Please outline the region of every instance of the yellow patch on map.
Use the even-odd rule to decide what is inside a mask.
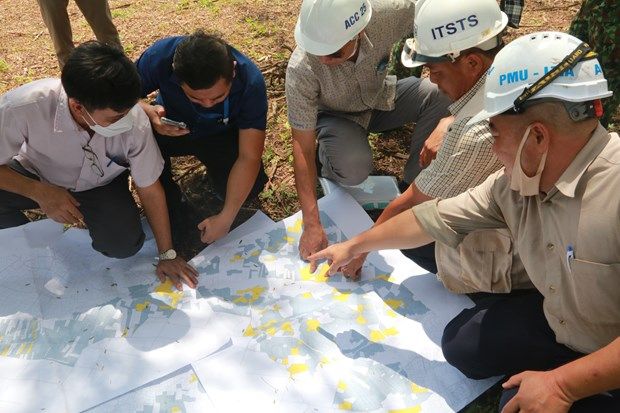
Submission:
[[[293,355],[299,355],[299,348],[297,347],[293,347],[292,349],[291,347],[291,351],[290,354]]]
[[[310,292],[306,292],[302,294],[302,298],[310,299],[314,297],[313,296]]]
[[[417,406],[410,407],[402,409],[397,409],[389,410],[389,413],[417,413],[421,412],[421,406],[417,405]]]
[[[140,303],[136,304],[135,308],[137,312],[142,312],[148,308],[150,304],[150,303],[147,299],[144,303]]]
[[[243,335],[246,337],[253,337],[257,334],[256,333],[254,329],[250,323],[246,328]]]
[[[391,327],[383,330],[371,330],[370,336],[370,340],[374,342],[379,342],[384,340],[389,336],[398,335],[398,331],[395,327]]]
[[[346,383],[344,381],[340,380],[337,386],[337,390],[340,392],[344,392],[347,388],[348,387]]]
[[[289,361],[287,357],[286,357],[281,360],[281,364],[286,365],[288,365]]]
[[[10,350],[10,346],[5,346],[2,351],[1,353],[0,351],[0,356],[4,356],[3,357],[7,355],[8,354]]]
[[[291,374],[299,374],[308,371],[308,366],[305,364],[292,364],[288,369]]]
[[[257,301],[261,296],[261,294],[267,289],[264,287],[257,286],[246,289],[238,290],[235,293],[239,296],[233,300],[234,303],[251,304]]]
[[[360,315],[356,318],[356,322],[361,325],[363,325],[367,323],[367,320],[361,315]]]
[[[412,393],[418,394],[419,393],[426,393],[430,391],[429,389],[425,388],[414,383],[411,384],[411,389]]]
[[[230,263],[235,263],[242,260],[243,258],[244,257],[240,254],[236,254],[230,259]]]
[[[253,257],[259,256],[261,252],[260,250],[257,250],[253,251],[250,255]]]
[[[386,315],[390,317],[394,317],[393,318],[397,317],[397,313],[392,310],[388,310],[387,312],[386,310]]]
[[[196,374],[194,373],[192,373],[189,379],[189,383],[194,383],[198,381],[198,378]]]
[[[310,319],[306,321],[307,327],[307,331],[317,331],[318,327],[320,326],[320,322],[318,320],[314,319]]]
[[[388,306],[394,310],[395,310],[403,306],[404,304],[402,300],[394,299],[386,299],[385,302]]]
[[[320,364],[323,365],[328,364],[330,361],[328,357],[324,356],[322,356],[320,360]]]
[[[181,413],[182,411],[182,409],[178,406],[172,406],[170,410],[170,413]]]
[[[168,279],[163,283],[159,284],[154,291],[157,295],[164,297],[168,303],[167,305],[160,305],[159,308],[162,309],[176,309],[180,300],[181,300],[183,296],[183,292],[175,289],[170,279]]]
[[[376,276],[375,279],[380,279],[385,281],[389,281],[390,277],[388,274],[380,274]]]
[[[296,243],[296,238],[289,236],[284,236],[283,239],[285,241],[289,244],[292,245]]]
[[[351,293],[340,293],[340,292],[335,290],[333,299],[339,301],[344,302],[348,300]]]
[[[282,323],[282,325],[280,327],[281,330],[286,333],[293,334],[294,332],[291,322],[287,322],[289,321]]]
[[[310,265],[307,265],[301,268],[300,275],[302,280],[305,281],[326,282],[328,279],[327,273],[330,266],[325,263],[323,263],[318,266],[317,270],[313,273],[310,272]]]
[[[293,225],[289,227],[287,227],[287,232],[294,233],[301,233],[302,229],[303,222],[302,219],[297,219]]]
[[[352,410],[352,403],[348,402],[349,401],[344,401],[338,405],[338,408],[342,410]]]

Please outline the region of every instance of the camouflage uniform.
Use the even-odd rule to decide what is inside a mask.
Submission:
[[[620,103],[620,2],[616,0],[584,0],[580,10],[571,25],[569,32],[580,39],[589,43],[597,53],[610,89],[614,92],[613,96],[603,101],[605,114],[601,122],[606,126],[613,118]]]

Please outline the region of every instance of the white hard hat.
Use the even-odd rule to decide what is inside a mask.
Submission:
[[[304,0],[302,5],[295,29],[295,39],[299,47],[311,54],[319,56],[326,56],[337,51],[350,41],[364,29],[370,20],[372,13],[372,8],[369,0]]]
[[[604,77],[599,61],[595,58],[583,51],[585,44],[577,38],[568,34],[559,32],[539,32],[523,36],[511,42],[498,53],[488,71],[485,86],[484,110],[472,118],[467,124],[472,124],[504,112],[512,108],[516,108],[523,99],[555,99],[568,102],[586,102],[611,96],[612,92],[608,90],[608,84]],[[565,67],[560,76],[549,82],[535,83],[557,66],[559,71]],[[573,57],[578,55],[585,57],[571,68],[569,61],[574,61]]]
[[[483,50],[489,50],[497,46],[500,40],[498,36],[504,29],[509,21],[507,15],[500,10],[496,0],[419,0],[416,4],[414,28],[414,38],[406,40],[400,59],[405,67],[414,67],[433,62],[454,60],[462,51],[473,47],[477,47]]]

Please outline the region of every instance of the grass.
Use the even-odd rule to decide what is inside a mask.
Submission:
[[[8,64],[4,59],[0,59],[0,73],[3,73],[9,71],[9,69],[10,69]]]

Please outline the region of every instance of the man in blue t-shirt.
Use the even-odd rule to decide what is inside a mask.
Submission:
[[[151,122],[157,142],[166,161],[160,180],[164,186],[173,223],[178,224],[182,193],[172,179],[170,156],[195,155],[207,168],[208,174],[217,194],[224,198],[224,206],[219,214],[204,219],[198,226],[203,242],[210,243],[227,234],[234,219],[246,198],[257,196],[267,181],[261,159],[264,146],[267,110],[266,88],[262,74],[252,61],[216,36],[198,31],[189,36],[170,37],[157,41],[143,53],[136,63],[142,82],[142,93],[144,97],[159,89],[155,104],[141,103]],[[186,124],[180,127],[165,123],[168,119]]]

